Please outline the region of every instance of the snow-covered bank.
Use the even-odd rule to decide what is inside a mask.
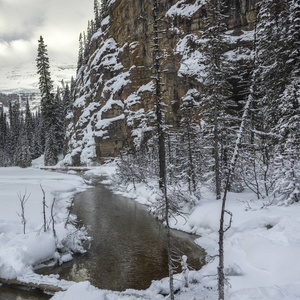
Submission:
[[[266,200],[257,200],[252,192],[246,191],[242,193],[229,193],[227,209],[233,213],[233,222],[231,228],[226,232],[225,241],[225,263],[226,273],[229,285],[226,290],[226,300],[283,300],[300,299],[300,263],[298,256],[300,249],[300,203],[296,203],[288,207],[281,207],[272,205]],[[172,221],[173,227],[182,230],[199,234],[201,236],[196,242],[206,249],[207,253],[212,256],[216,255],[218,251],[218,233],[221,202],[214,200],[214,196],[203,187],[201,200],[190,213],[186,222],[182,220]],[[121,293],[99,290],[91,286],[87,282],[74,285],[66,292],[59,292],[52,299],[56,300],[97,299],[164,299],[163,294],[167,294],[168,288],[168,278],[153,282],[149,289],[142,291],[127,290]],[[175,284],[180,291],[175,296],[176,300],[195,299],[217,299],[217,269],[218,259],[216,258],[197,272],[193,271],[189,272],[189,288],[185,288],[181,274],[176,275]],[[138,183],[135,190],[132,186],[123,187],[123,195],[134,197],[137,201],[150,204],[155,198],[154,191]],[[88,172],[89,174],[104,175],[102,174],[113,175],[113,167],[104,166]]]
[[[27,275],[32,275],[34,268],[45,261],[53,260],[61,262],[72,259],[72,252],[84,251],[80,244],[80,239],[85,239],[84,232],[78,231],[74,234],[76,230],[75,226],[71,224],[65,225],[68,214],[68,206],[73,195],[87,188],[83,180],[79,176],[50,172],[32,168],[24,169],[16,167],[0,168],[0,277],[7,279],[26,278]],[[45,190],[47,231],[44,233],[43,194],[41,187]],[[56,238],[52,232],[51,209],[54,198],[54,213]],[[23,196],[26,202],[24,208],[24,212],[26,223],[24,235],[24,223],[21,217],[22,212],[20,202]],[[56,252],[58,247],[61,253]]]
[[[269,205],[268,200],[256,200],[252,193],[246,191],[239,194],[229,193],[227,208],[233,213],[233,222],[225,237],[225,263],[227,278],[229,282],[226,292],[226,300],[288,300],[300,299],[300,263],[298,257],[300,249],[300,202],[287,207]],[[41,184],[46,192],[47,210],[47,218],[50,218],[50,209],[53,198],[56,197],[55,216],[58,239],[63,240],[70,231],[65,232],[64,227],[69,201],[73,194],[87,188],[79,176],[42,171],[36,169],[0,168],[0,270],[1,276],[25,278],[32,275],[33,266],[57,255],[55,247],[58,241],[53,238],[50,225],[49,232],[43,233],[42,197]],[[219,218],[221,203],[215,200],[212,194],[203,187],[201,200],[190,213],[186,222],[180,219],[172,222],[172,227],[201,235],[197,242],[212,256],[217,255]],[[57,292],[51,299],[56,300],[86,300],[149,299],[153,300],[165,299],[164,295],[168,293],[168,278],[155,282],[145,291],[129,290],[122,292],[99,290],[87,282],[71,284],[66,292]],[[218,260],[217,258],[198,271],[189,271],[189,287],[185,289],[182,274],[176,274],[175,287],[179,291],[174,298],[178,300],[217,299],[217,284],[216,269]],[[131,186],[119,187],[117,192],[132,197],[143,203],[151,203],[156,197],[153,190],[137,183],[136,190]],[[26,233],[24,236],[20,216],[20,205],[17,193],[24,194],[26,187],[29,198],[25,206],[25,216],[28,222],[26,226]],[[92,169],[85,174],[112,177],[116,167],[112,164]],[[69,260],[71,251],[66,251],[64,256],[56,259]],[[68,242],[68,247],[77,247],[76,239]],[[51,283],[51,278],[40,278],[45,281]],[[53,276],[52,284],[56,284],[57,277]]]

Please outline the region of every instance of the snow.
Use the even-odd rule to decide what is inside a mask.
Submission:
[[[300,262],[298,258],[300,247],[300,204],[296,204],[286,207],[281,207],[274,205],[269,205],[269,199],[257,200],[252,192],[247,190],[242,193],[229,193],[227,209],[233,213],[233,221],[231,227],[225,234],[225,272],[230,285],[226,289],[226,300],[269,300],[300,299]],[[214,199],[214,195],[203,186],[202,192],[202,198],[189,214],[186,220],[178,218],[177,222],[172,218],[170,224],[175,228],[200,235],[196,242],[203,247],[210,256],[215,256],[218,252],[218,239],[219,219],[221,208],[221,202]],[[217,299],[217,281],[216,272],[218,261],[216,257],[199,271],[189,271],[189,288],[183,288],[184,282],[183,274],[177,274],[176,285],[181,288],[174,299]],[[128,290],[119,294],[109,291],[92,290],[87,282],[76,288],[85,290],[84,296],[89,299],[96,296],[100,299],[165,299],[160,293],[164,290],[167,294],[168,288],[168,280],[164,279],[160,281],[154,281],[146,291],[138,291]],[[135,198],[139,202],[149,205],[155,201],[155,190],[142,184],[136,184],[136,191],[130,184],[122,189],[119,185],[119,193]],[[87,173],[91,174],[106,175],[113,179],[114,165],[94,168]],[[52,299],[70,299],[77,296],[70,289],[65,293],[59,293]],[[112,179],[105,183],[112,183]],[[229,223],[229,217],[225,221]],[[201,294],[201,298],[196,297]]]
[[[178,75],[181,77],[188,76],[195,77],[200,83],[206,75],[205,72],[204,59],[203,55],[199,49],[193,49],[190,44],[194,44],[199,45],[205,41],[194,34],[190,34],[185,36],[181,40],[180,38],[176,46],[175,51],[176,54],[180,54],[182,56],[179,70],[178,71]]]
[[[34,267],[51,258],[57,257],[56,247],[57,241],[50,230],[45,233],[41,230],[43,224],[40,183],[45,190],[48,207],[55,196],[56,200],[56,217],[57,239],[61,241],[68,234],[64,230],[64,222],[67,212],[66,208],[72,195],[86,187],[79,176],[42,171],[34,168],[25,169],[15,168],[0,168],[0,197],[1,201],[0,222],[0,277],[45,282],[63,286],[68,291],[56,293],[51,299],[55,300],[98,299],[166,299],[161,295],[168,292],[168,278],[153,282],[147,290],[128,290],[121,292],[101,290],[86,282],[75,283],[59,281],[56,275],[45,277],[33,273]],[[246,190],[242,193],[228,193],[227,208],[234,215],[231,227],[225,234],[225,271],[229,284],[226,288],[226,300],[275,300],[300,299],[300,261],[298,257],[300,249],[300,203],[287,206],[270,205],[268,199],[257,200],[252,192]],[[202,198],[189,213],[185,220],[178,218],[177,222],[172,218],[169,223],[175,228],[200,235],[195,241],[204,248],[209,256],[214,257],[218,252],[218,233],[221,204],[207,188],[203,187],[201,191]],[[198,271],[187,271],[189,287],[184,288],[185,274],[175,274],[175,288],[181,290],[175,295],[176,300],[199,299],[217,299],[217,281],[216,270],[219,259],[215,258]],[[137,201],[150,205],[156,198],[154,183],[152,187],[137,183],[135,191],[131,185],[112,187],[115,192],[134,197]],[[113,184],[116,167],[115,162],[87,170],[86,175],[108,176],[105,182]],[[28,221],[25,236],[22,232],[23,228],[17,212],[21,212],[17,192],[25,193],[26,187],[29,198],[25,208],[25,216]],[[65,251],[64,255],[57,259],[61,262],[71,259],[72,251]],[[49,218],[49,207],[46,214]],[[230,222],[228,217],[224,223]]]
[[[33,62],[26,63],[19,66],[7,67],[0,67],[0,92],[8,94],[17,93],[39,93],[39,89],[38,87],[39,81],[39,77],[37,73],[36,65],[35,61],[31,61]],[[51,76],[55,86],[61,86],[61,82],[63,79],[65,83],[70,83],[71,77],[76,75],[76,66],[68,64],[61,62],[52,61],[50,66]]]
[[[205,5],[206,1],[204,0],[194,0],[194,3],[190,4],[187,4],[183,3],[187,1],[183,0],[180,0],[175,4],[167,11],[166,15],[170,17],[177,16],[177,15],[183,17],[191,18],[201,7]]]
[[[87,188],[83,180],[78,176],[44,171],[34,168],[23,169],[16,167],[9,168],[0,168],[0,199],[1,203],[0,218],[0,277],[8,279],[25,278],[32,276],[34,268],[46,261],[51,260],[61,262],[66,259],[66,255],[71,258],[72,253],[84,251],[80,243],[80,238],[85,239],[84,234],[86,233],[80,231],[73,236],[74,240],[68,240],[68,236],[76,231],[75,226],[70,224],[64,226],[68,215],[67,208],[73,195]],[[27,199],[24,212],[26,221],[25,234],[23,232],[23,226],[21,222],[21,211],[20,200],[25,194]],[[46,217],[48,230],[44,233],[43,226],[44,222],[42,213],[43,209],[42,203],[43,195],[41,188],[45,191],[46,209]],[[54,212],[56,236],[55,238],[52,232],[50,222],[51,216],[50,212],[53,199],[55,199],[54,206]],[[38,159],[34,164],[40,164]],[[56,251],[59,247],[61,254]],[[70,220],[75,218],[71,215]]]

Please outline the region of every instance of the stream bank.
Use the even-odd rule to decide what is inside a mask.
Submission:
[[[78,282],[87,280],[100,289],[106,289],[120,291],[130,288],[139,289],[147,289],[152,281],[161,279],[168,276],[167,255],[165,232],[164,226],[148,213],[147,207],[138,203],[131,199],[115,194],[104,183],[97,183],[97,185],[90,188],[86,191],[76,195],[72,213],[76,215],[81,223],[90,227],[89,233],[93,240],[86,254],[82,255],[74,255],[74,259],[60,266],[36,270],[41,274],[59,274],[61,279],[70,280]],[[200,258],[204,256],[204,252],[194,243],[195,236],[174,230],[171,235],[178,255],[184,254],[189,257],[188,261],[193,268],[197,269],[201,268]],[[15,289],[10,286],[1,287],[0,300],[21,299],[31,300],[44,299],[49,299],[49,295],[42,294],[38,291],[27,291]]]
[[[159,280],[168,276],[166,240],[165,228],[161,223],[148,213],[147,207],[121,195],[113,193],[108,186],[100,182],[93,187],[75,196],[72,213],[76,215],[80,223],[85,224],[89,229],[89,234],[93,239],[87,253],[83,255],[75,255],[73,260],[62,265],[49,269],[40,269],[39,273],[45,274],[58,273],[62,279],[79,282],[88,280],[93,285],[101,289],[120,291],[130,288],[137,289],[147,289],[153,280]],[[183,255],[187,255],[189,265],[194,269],[201,269],[205,251],[195,244],[194,240],[196,236],[172,229],[171,235],[174,253],[178,258]],[[176,263],[178,271],[181,271],[180,263]]]

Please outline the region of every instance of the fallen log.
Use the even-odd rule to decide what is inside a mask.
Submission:
[[[67,290],[70,286],[74,284],[75,282],[63,280],[60,280],[56,278],[50,276],[40,275],[33,273],[28,276],[24,276],[13,279],[10,279],[0,278],[0,283],[28,288],[29,289],[37,289],[42,290],[42,291],[47,293],[54,294],[54,293]]]

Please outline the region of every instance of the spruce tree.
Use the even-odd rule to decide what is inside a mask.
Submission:
[[[80,33],[79,38],[79,47],[78,54],[77,69],[77,73],[78,73],[83,64],[84,60],[84,50],[83,37],[82,33]]]
[[[99,2],[98,0],[94,0],[94,19],[96,30],[98,30],[100,28],[101,24],[101,16]]]
[[[50,165],[48,166],[56,165],[58,161],[57,154],[57,149],[55,139],[55,126],[52,126],[48,132],[47,130],[46,137],[45,150],[44,157],[45,165]]]
[[[9,161],[10,161],[8,148],[9,142],[9,137],[8,132],[9,126],[6,119],[6,114],[2,111],[1,110],[0,119],[0,165],[1,167],[5,167],[9,165]]]
[[[63,100],[62,98],[63,106],[63,119],[65,119],[68,113],[71,111],[72,107],[72,103],[71,92],[68,84],[66,84],[66,85],[63,92]]]
[[[204,85],[202,99],[203,119],[205,123],[204,130],[204,134],[209,152],[207,157],[208,165],[208,181],[210,178],[214,182],[216,198],[221,200],[221,185],[228,158],[230,141],[228,134],[228,128],[233,126],[231,125],[232,118],[229,111],[234,105],[230,100],[230,86],[227,80],[228,70],[224,54],[226,47],[225,33],[227,29],[225,22],[224,7],[224,1],[220,0],[209,0],[206,7],[207,11],[206,26],[203,36],[206,41],[203,45],[205,72],[203,79]]]
[[[64,108],[63,101],[61,97],[61,92],[60,88],[57,88],[57,91],[54,100],[54,119],[55,117],[54,124],[54,129],[56,149],[56,153],[58,154],[62,152],[64,143],[65,129],[65,121]]]
[[[101,20],[102,20],[108,16],[108,0],[102,0],[101,3],[100,12],[101,10]]]
[[[26,137],[30,146],[30,150],[33,154],[34,151],[33,148],[33,120],[28,100],[27,100],[26,104],[25,113],[24,130],[24,134]]]
[[[15,154],[18,145],[20,136],[22,131],[23,123],[22,115],[21,115],[19,102],[15,102],[17,103],[10,103],[9,108],[9,115],[10,127],[9,132],[10,138],[9,136],[10,141],[9,146],[9,154],[12,160],[12,164],[15,165],[16,163],[14,159],[16,158],[16,152]]]
[[[32,154],[32,158],[35,159],[39,157],[44,153],[45,143],[45,139],[43,127],[42,117],[40,111],[38,110],[34,116],[33,119],[33,134],[32,147],[33,151]]]
[[[47,47],[42,36],[40,36],[38,47],[38,53],[36,61],[37,65],[37,72],[39,75],[39,87],[41,95],[41,112],[43,120],[43,125],[45,133],[46,139],[45,143],[45,147],[54,147],[55,149],[46,149],[44,150],[53,154],[57,154],[57,147],[55,139],[55,132],[54,134],[57,119],[56,118],[56,114],[57,110],[55,106],[55,101],[53,93],[53,83],[51,79],[50,70],[49,57],[48,59]],[[52,165],[55,160],[54,159],[48,160],[47,157],[51,157],[45,155],[44,160],[45,165]],[[51,141],[47,141],[47,138],[50,138],[51,135]],[[50,130],[54,132],[49,135]]]

